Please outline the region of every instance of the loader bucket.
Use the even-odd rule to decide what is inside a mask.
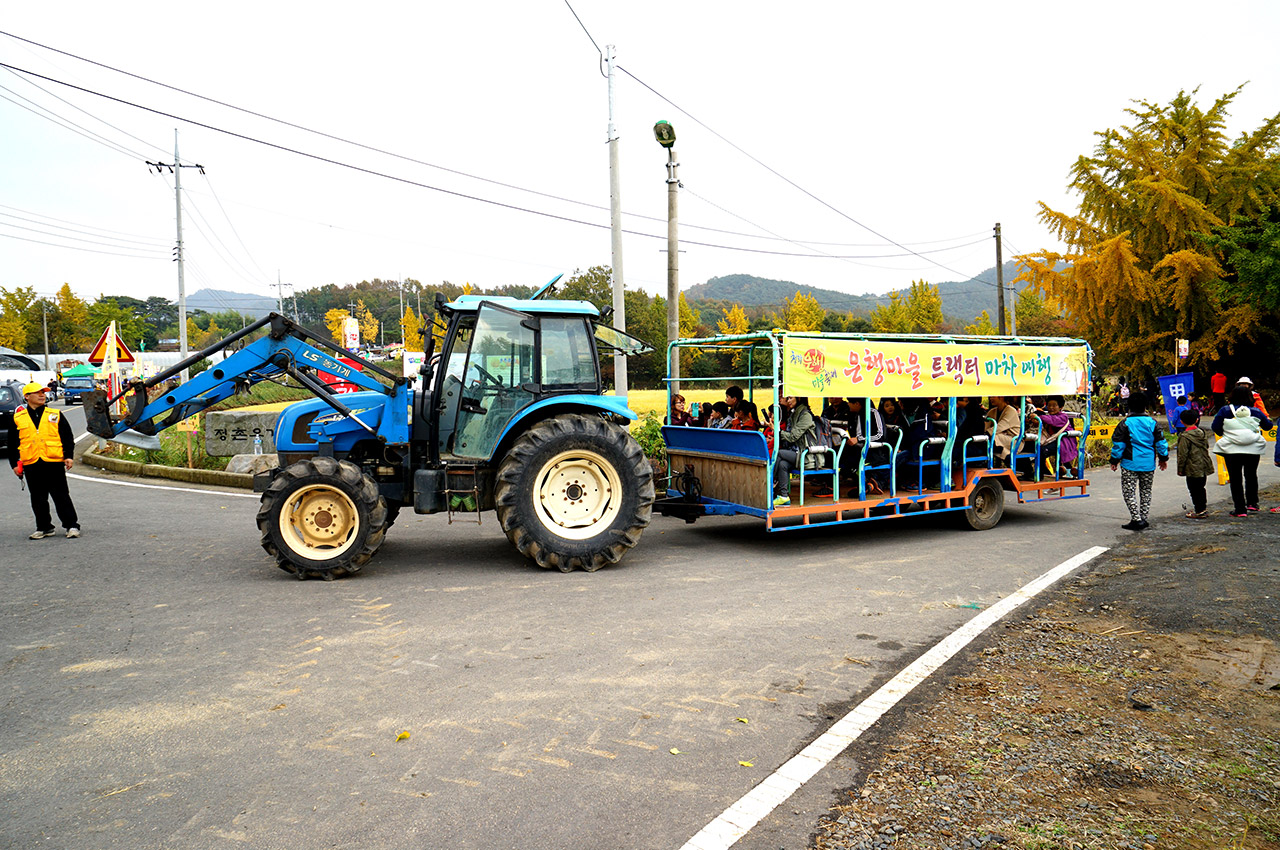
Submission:
[[[82,395],[87,428],[89,432],[99,437],[110,439],[116,435],[110,417],[107,401],[107,393],[101,390],[93,390]]]

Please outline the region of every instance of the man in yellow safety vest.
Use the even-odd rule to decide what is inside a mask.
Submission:
[[[46,408],[46,387],[32,381],[23,387],[23,393],[26,404],[17,408],[14,412],[8,435],[9,461],[17,476],[27,480],[37,528],[29,537],[36,540],[54,536],[55,532],[49,506],[50,496],[68,538],[77,538],[81,535],[78,518],[69,493],[66,473],[72,468],[74,441],[69,422],[57,412]]]

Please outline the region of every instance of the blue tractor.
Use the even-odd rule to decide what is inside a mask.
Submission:
[[[273,313],[149,380],[132,382],[114,399],[98,391],[85,396],[89,430],[98,436],[136,444],[256,382],[288,376],[317,396],[284,409],[275,427],[278,467],[255,476],[255,489],[263,494],[257,520],[263,546],[281,568],[301,578],[316,576],[328,580],[357,572],[373,557],[402,507],[422,514],[495,511],[503,531],[520,552],[543,568],[593,571],[616,562],[636,543],[650,520],[654,494],[651,466],[626,425],[635,418],[624,397],[602,395],[601,353],[639,354],[649,346],[603,323],[597,309],[589,302],[542,299],[545,289],[530,299],[465,295],[448,304],[439,296],[435,305],[443,335],[439,352],[428,329],[420,390],[285,317]],[[268,334],[236,350],[186,383],[172,383],[181,370],[219,352],[229,351],[262,327]],[[321,371],[363,388],[338,395],[316,376]],[[362,371],[339,361],[337,354],[358,362]]]

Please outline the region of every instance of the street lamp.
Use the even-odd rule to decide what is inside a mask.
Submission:
[[[665,120],[660,120],[654,126],[655,139],[668,153],[667,173],[668,197],[668,306],[668,342],[679,339],[678,217],[678,191],[677,162],[674,147],[676,136],[673,126]],[[670,393],[679,392],[680,365],[678,351],[670,364],[671,374]]]

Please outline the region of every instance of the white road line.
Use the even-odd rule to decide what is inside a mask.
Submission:
[[[746,834],[775,808],[787,800],[811,778],[858,738],[890,709],[976,637],[1021,605],[1065,576],[1107,551],[1109,547],[1092,547],[1057,566],[979,614],[930,649],[842,718],[816,740],[784,764],[685,843],[680,850],[726,850]]]
[[[146,484],[113,480],[96,477],[79,475],[74,473],[68,473],[67,477],[82,481],[120,486],[194,493],[224,497],[260,499],[259,495],[255,494],[233,493],[180,487]]]

